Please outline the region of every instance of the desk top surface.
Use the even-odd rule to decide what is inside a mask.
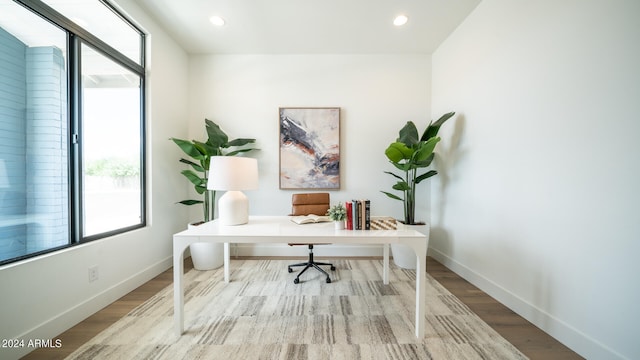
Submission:
[[[308,238],[390,238],[426,238],[425,233],[414,230],[336,230],[332,222],[313,223],[299,225],[291,221],[289,216],[250,216],[247,224],[230,226],[221,224],[216,220],[185,230],[174,235],[178,237],[259,237],[264,238],[275,237],[280,238],[285,237]],[[428,233],[429,227],[424,225],[424,232]]]

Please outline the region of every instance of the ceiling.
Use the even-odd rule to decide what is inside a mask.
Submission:
[[[133,0],[161,24],[188,53],[239,54],[399,54],[431,54],[478,4],[479,0],[181,0]],[[392,24],[394,18],[401,13],[409,17],[408,23],[400,28]],[[214,27],[208,19],[214,15],[222,17],[226,22],[222,27]]]

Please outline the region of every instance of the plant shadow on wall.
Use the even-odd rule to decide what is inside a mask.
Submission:
[[[436,224],[444,220],[448,194],[448,188],[450,181],[456,174],[458,170],[457,165],[466,155],[469,152],[461,147],[466,120],[464,114],[461,114],[456,117],[454,128],[450,138],[442,143],[434,160],[436,166],[439,170],[439,188],[435,190],[438,195],[436,203],[432,203],[434,207],[433,212]],[[449,233],[441,226],[431,226],[430,235],[430,240],[433,249],[446,255],[451,253],[451,241]]]
[[[215,156],[233,156],[255,150],[251,145],[256,141],[252,138],[241,138],[230,140],[227,134],[213,121],[205,119],[205,127],[208,139],[204,142],[195,140],[186,140],[175,138],[170,138],[190,158],[180,158],[180,162],[189,165],[189,169],[180,172],[192,184],[197,194],[201,195],[202,199],[189,199],[178,202],[184,205],[202,205],[203,215],[199,222],[194,225],[210,221],[215,218],[215,206],[216,192],[207,188],[211,158]],[[202,270],[207,270],[216,268],[222,265],[222,244],[204,243],[198,243],[190,246],[191,254],[195,269]]]

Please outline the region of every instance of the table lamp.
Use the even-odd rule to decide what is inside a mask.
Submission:
[[[239,225],[248,223],[248,210],[249,206],[248,199],[241,190],[253,190],[258,188],[258,173],[257,160],[253,158],[249,158],[233,156],[212,156],[210,163],[209,174],[207,188],[211,190],[224,190],[227,192],[218,200],[219,216],[219,220],[222,225]]]

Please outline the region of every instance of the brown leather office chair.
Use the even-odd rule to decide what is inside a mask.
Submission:
[[[292,216],[297,216],[313,214],[318,215],[325,215],[330,206],[330,202],[329,193],[305,193],[301,194],[292,194]],[[298,284],[300,276],[308,269],[312,267],[316,269],[325,275],[327,283],[331,283],[331,279],[328,273],[318,266],[323,265],[329,266],[332,271],[336,269],[333,264],[314,261],[313,244],[297,243],[289,243],[290,246],[301,245],[307,245],[309,250],[309,257],[307,262],[289,265],[288,270],[289,273],[293,272],[292,267],[301,266],[305,267],[299,272],[294,280],[294,284]]]

